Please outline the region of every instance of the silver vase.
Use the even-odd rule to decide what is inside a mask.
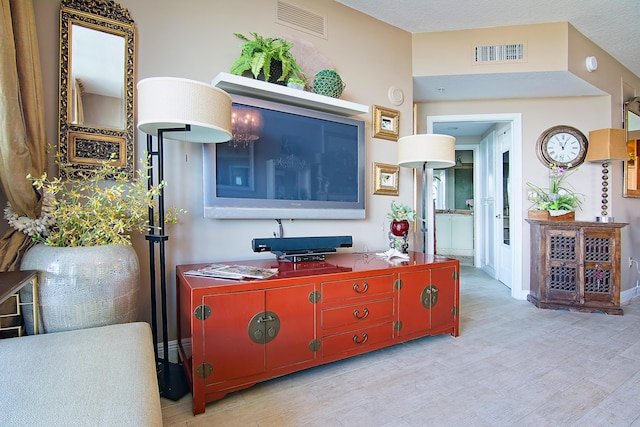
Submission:
[[[112,324],[137,321],[137,298],[139,290],[139,264],[137,254],[130,245],[106,245],[86,247],[53,247],[37,244],[26,253],[21,264],[21,270],[39,270],[39,284],[38,289],[40,316],[40,332],[47,333],[101,326]],[[28,335],[33,333],[33,321],[31,305],[24,305],[23,316]],[[22,301],[32,301],[32,287],[24,287],[20,295]]]

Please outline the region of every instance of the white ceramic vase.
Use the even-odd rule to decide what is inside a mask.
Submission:
[[[132,322],[137,320],[137,298],[139,290],[139,264],[137,255],[131,245],[108,245],[85,247],[52,247],[39,244],[33,247],[25,255],[21,264],[21,270],[39,270],[39,283],[38,290],[40,314],[40,331],[46,333],[102,326],[111,324]],[[33,319],[30,305],[24,305],[23,316],[28,335],[33,333]],[[21,292],[21,300],[32,301],[32,287],[25,287]]]

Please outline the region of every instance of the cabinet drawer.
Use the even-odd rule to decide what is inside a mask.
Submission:
[[[394,334],[392,321],[387,323],[357,329],[352,331],[329,336],[322,338],[321,350],[323,356],[329,356],[345,352],[350,352],[362,349],[386,341],[392,341]]]
[[[350,326],[365,323],[378,322],[393,319],[393,298],[388,299],[365,302],[335,308],[325,309],[321,311],[321,327],[326,330],[342,326]]]
[[[320,287],[322,303],[329,302],[338,300],[343,301],[356,298],[369,297],[389,294],[393,294],[393,275],[388,275],[372,276],[360,278],[356,278],[343,280],[322,282]]]

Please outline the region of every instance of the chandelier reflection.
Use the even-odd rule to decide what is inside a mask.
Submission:
[[[253,142],[259,139],[259,135],[262,128],[262,115],[258,110],[250,108],[233,106],[232,111],[232,138],[229,144],[235,148],[246,148]]]

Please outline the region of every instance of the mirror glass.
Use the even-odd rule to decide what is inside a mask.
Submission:
[[[123,36],[109,33],[86,27],[76,24],[72,24],[71,29],[70,89],[71,101],[69,105],[69,119],[72,124],[119,129],[124,129],[125,65],[125,40]]]
[[[640,97],[635,97],[625,103],[624,120],[625,118],[625,128],[627,131],[627,147],[629,158],[624,164],[624,190],[623,195],[626,197],[640,197],[640,173],[638,173],[640,152]]]
[[[100,3],[75,0],[62,0],[60,12],[60,72],[59,117],[59,152],[61,162],[69,164],[78,171],[96,168],[103,161],[113,158],[114,164],[133,178],[134,166],[134,121],[133,106],[135,49],[135,28],[127,10],[111,0],[106,0]]]

